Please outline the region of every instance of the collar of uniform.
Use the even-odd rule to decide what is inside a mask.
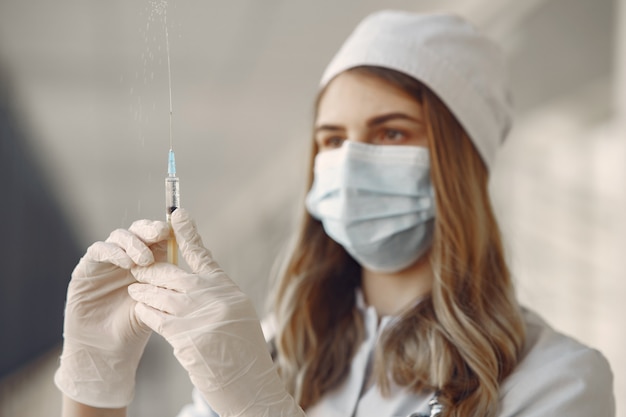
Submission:
[[[370,329],[370,328],[374,327],[374,323],[376,323],[377,332],[380,334],[387,327],[400,319],[400,315],[384,315],[379,317],[376,309],[372,306],[367,304],[365,301],[364,295],[361,287],[357,287],[356,292],[356,306],[362,313],[366,322],[366,328]],[[420,297],[411,304],[411,309],[423,301],[425,297]]]

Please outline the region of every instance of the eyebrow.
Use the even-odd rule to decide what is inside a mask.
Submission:
[[[411,121],[415,123],[422,123],[421,120],[403,113],[395,112],[397,113],[391,113],[377,116],[368,120],[367,124],[369,127],[379,125],[384,123],[388,121],[398,119]]]
[[[325,125],[316,126],[313,133],[317,133],[321,131],[341,131],[345,129],[338,125],[323,124]]]
[[[404,113],[395,112],[378,116],[372,118],[367,121],[367,126],[370,127],[379,125],[391,120],[401,119],[402,120],[407,120],[419,124],[423,123],[421,120],[410,116]],[[328,124],[323,124],[315,128],[315,133],[322,131],[341,131],[345,129],[339,125]]]

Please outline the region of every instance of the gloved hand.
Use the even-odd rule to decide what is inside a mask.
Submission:
[[[156,257],[162,260],[169,229],[167,223],[142,220],[135,223],[127,230],[118,229],[111,234],[105,242],[97,242],[90,246],[75,268],[68,288],[64,324],[64,342],[60,365],[54,377],[57,386],[66,396],[80,403],[94,407],[117,408],[127,406],[133,399],[136,369],[150,334],[151,330],[136,318],[134,307],[136,303],[128,294],[127,286],[135,281],[129,269],[136,265],[151,265]]]
[[[138,303],[135,309],[139,318],[156,332],[162,335],[172,346],[176,357],[189,374],[192,381],[215,411],[222,417],[241,416],[304,416],[303,412],[292,397],[287,393],[272,361],[253,305],[250,300],[222,270],[212,258],[210,251],[205,248],[189,215],[184,209],[177,209],[172,216],[171,221],[182,255],[193,272],[189,273],[172,264],[158,263],[145,267],[137,266],[132,268],[132,273],[140,283],[129,286],[129,293]]]

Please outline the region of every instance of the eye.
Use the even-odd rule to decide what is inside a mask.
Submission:
[[[321,145],[321,149],[333,149],[341,147],[345,139],[343,137],[339,136],[329,136],[324,138],[323,139]]]
[[[407,135],[403,132],[399,130],[395,129],[385,129],[382,133],[382,141],[385,142],[395,143],[402,142],[406,141],[407,137]]]

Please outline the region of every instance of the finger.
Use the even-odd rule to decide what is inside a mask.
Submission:
[[[128,288],[128,292],[131,298],[140,303],[142,303],[152,308],[168,314],[176,314],[175,303],[171,300],[176,297],[176,294],[171,290],[158,287],[148,284],[142,284],[136,283],[130,285]]]
[[[213,259],[210,251],[205,247],[199,234],[195,223],[192,219],[187,210],[180,208],[173,212],[171,219],[171,223],[175,233],[177,241],[183,257],[193,272],[196,273],[211,272],[219,267]]]
[[[173,264],[162,262],[164,263],[156,263],[149,266],[134,266],[130,271],[138,282],[181,292],[187,292],[192,289],[198,288],[200,278],[196,275],[190,274],[179,267]]]
[[[105,263],[109,263],[124,269],[130,269],[135,264],[128,254],[117,245],[112,243],[104,242],[96,242],[87,249],[86,254],[80,262],[89,261]]]
[[[137,220],[130,226],[129,231],[134,234],[145,243],[149,246],[158,242],[167,240],[170,232],[170,228],[166,222],[147,220]]]
[[[149,246],[153,254],[156,263],[157,262],[166,262],[167,260],[167,246],[168,244],[166,240],[156,243],[152,244]]]
[[[145,304],[138,302],[135,306],[135,313],[137,318],[144,324],[151,329],[157,333],[162,334],[165,321],[170,317],[167,314],[161,311],[153,309]]]
[[[127,230],[122,229],[118,229],[113,231],[107,239],[106,242],[115,244],[122,248],[133,261],[136,265],[148,265],[154,262],[154,258],[152,253],[148,247],[139,237]]]

